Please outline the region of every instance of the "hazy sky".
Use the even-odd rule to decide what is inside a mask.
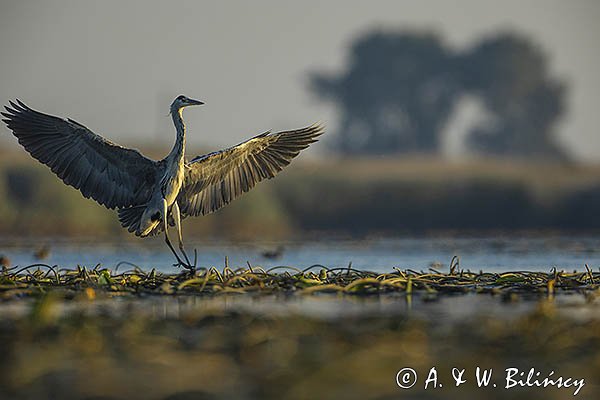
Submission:
[[[514,29],[530,35],[548,52],[553,71],[572,85],[568,100],[569,114],[560,128],[560,138],[575,155],[591,161],[600,161],[600,114],[598,107],[600,92],[600,26],[600,0],[485,1],[481,0],[439,1],[304,1],[286,2],[280,0],[250,1],[64,1],[0,1],[0,103],[18,97],[33,107],[47,112],[70,117],[119,143],[134,144],[151,140],[165,141],[165,153],[175,134],[167,115],[171,99],[181,93],[206,101],[206,107],[185,111],[190,145],[216,147],[229,146],[263,130],[299,127],[323,119],[332,130],[337,126],[333,106],[316,101],[307,90],[307,71],[318,69],[336,70],[343,68],[347,46],[357,35],[378,26],[400,29],[436,29],[452,45],[461,49],[498,30]],[[0,130],[0,144],[12,142],[9,132],[3,126]]]

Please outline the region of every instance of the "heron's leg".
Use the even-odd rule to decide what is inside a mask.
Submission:
[[[180,215],[180,211],[177,202],[174,202],[172,206],[171,212],[174,220],[178,235],[178,242],[179,248],[185,259],[190,266],[191,264],[185,250],[182,237],[181,220]],[[193,266],[195,267],[196,263],[196,258]]]
[[[165,241],[168,246],[177,260],[177,264],[173,264],[176,266],[182,266],[186,268],[190,268],[191,266],[190,265],[185,263],[179,256],[173,247],[170,241],[167,233],[165,229]]]
[[[191,270],[196,269],[190,265],[189,260],[187,264],[180,258],[176,251],[173,247],[169,238],[168,230],[167,209],[166,202],[163,198],[163,220],[165,236],[165,241],[177,260],[177,264],[174,266],[183,266],[183,267]]]

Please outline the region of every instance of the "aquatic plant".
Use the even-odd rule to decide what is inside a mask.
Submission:
[[[557,291],[594,293],[600,286],[600,271],[594,272],[586,265],[586,271],[574,272],[559,271],[555,268],[548,272],[514,271],[496,273],[466,271],[460,268],[459,259],[454,257],[448,273],[443,273],[432,268],[428,271],[403,270],[397,269],[387,273],[379,273],[354,269],[351,264],[346,268],[331,268],[321,265],[314,265],[303,270],[289,266],[280,266],[267,269],[249,264],[245,267],[231,268],[226,260],[222,270],[215,267],[200,270],[194,274],[187,273],[169,274],[159,272],[155,269],[146,272],[131,263],[121,262],[112,270],[97,265],[91,269],[81,265],[74,269],[67,269],[45,264],[35,264],[24,267],[3,268],[0,272],[0,297],[6,299],[11,297],[34,296],[53,290],[61,291],[66,294],[91,289],[111,294],[128,295],[152,294],[157,295],[216,295],[228,293],[250,293],[269,294],[276,293],[297,294],[336,293],[359,296],[372,295],[424,293],[431,296],[453,293],[488,293],[508,296],[522,294],[544,294],[550,296]],[[125,265],[130,266],[129,270],[119,272],[119,268]]]

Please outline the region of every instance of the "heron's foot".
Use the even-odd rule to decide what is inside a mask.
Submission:
[[[195,274],[197,262],[197,251],[198,250],[194,249],[194,263],[192,264],[187,256],[183,250],[185,261],[184,261],[176,255],[177,261],[177,262],[173,264],[173,266],[182,268],[187,269],[190,273]]]
[[[178,261],[178,262],[173,264],[173,266],[179,268],[179,267],[183,268],[187,270],[191,273],[194,274],[196,270],[196,269],[195,265],[189,264],[186,263],[182,261]]]
[[[194,249],[194,262],[192,263],[190,262],[190,258],[188,257],[186,252],[184,248],[182,247],[181,246],[181,251],[187,264],[191,266],[196,267],[197,263],[197,249]]]

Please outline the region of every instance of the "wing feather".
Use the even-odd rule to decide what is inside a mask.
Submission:
[[[10,106],[5,107],[6,112],[2,112],[3,120],[16,137],[21,145],[36,159],[46,165],[67,184],[79,190],[87,198],[91,198],[110,209],[127,207],[143,204],[148,201],[153,187],[163,167],[161,163],[148,159],[137,151],[119,146],[97,135],[84,126],[71,119],[63,119],[33,110],[20,101],[9,102]]]
[[[184,183],[177,200],[183,217],[203,215],[216,211],[233,200],[254,187],[260,181],[274,177],[298,155],[300,151],[306,148],[318,138],[324,131],[323,125],[317,123],[302,129],[276,133],[266,132],[236,146],[220,151],[196,157],[186,165]]]

